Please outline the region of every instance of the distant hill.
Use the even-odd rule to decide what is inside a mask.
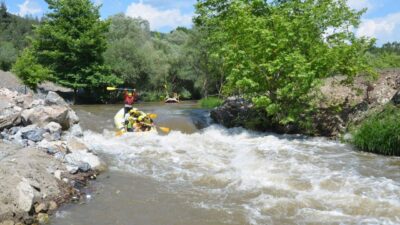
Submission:
[[[27,36],[32,35],[33,31],[33,25],[40,23],[39,19],[27,16],[28,17],[22,17],[9,13],[6,6],[3,1],[0,5],[0,69],[8,71],[12,65],[15,61],[19,54],[28,44]]]

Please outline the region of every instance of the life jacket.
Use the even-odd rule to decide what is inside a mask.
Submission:
[[[124,98],[124,104],[126,105],[130,105],[130,106],[134,104],[135,100],[135,98],[132,94],[132,96],[128,96],[127,93]]]

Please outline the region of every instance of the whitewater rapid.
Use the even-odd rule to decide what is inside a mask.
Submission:
[[[322,138],[309,138],[301,136],[250,132],[239,128],[229,129],[213,125],[198,132],[190,134],[174,131],[167,135],[144,133],[131,133],[116,138],[113,132],[105,131],[101,133],[86,131],[84,137],[85,143],[96,152],[110,159],[112,170],[118,170],[153,179],[166,184],[169,193],[173,193],[187,199],[192,207],[223,212],[228,215],[242,214],[247,224],[339,224],[400,224],[400,159],[395,157],[386,157],[354,151],[350,146]]]

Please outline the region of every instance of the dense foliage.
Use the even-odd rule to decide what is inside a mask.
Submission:
[[[124,81],[125,86],[135,87],[143,93],[142,96],[149,100],[158,100],[175,92],[179,93],[183,98],[197,97],[202,87],[197,82],[196,72],[192,66],[193,61],[188,57],[191,52],[191,47],[189,42],[192,40],[192,32],[185,28],[179,28],[167,34],[163,34],[150,31],[148,21],[137,18],[131,18],[122,14],[118,14],[109,18],[110,24],[110,29],[107,35],[109,46],[104,55],[107,64],[110,65],[113,72]]]
[[[364,55],[374,42],[364,38],[356,38],[352,29],[358,25],[363,11],[358,12],[350,9],[347,5],[345,0],[307,0],[303,1],[293,0],[275,0],[271,1],[253,0],[199,0],[196,6],[198,15],[196,19],[197,25],[206,29],[208,34],[206,41],[211,44],[210,54],[222,59],[222,66],[227,78],[225,89],[226,94],[240,94],[252,99],[257,106],[261,107],[276,120],[284,124],[295,121],[300,121],[315,109],[313,103],[319,93],[313,90],[320,84],[320,79],[340,73],[348,76],[349,81],[360,72],[369,70]]]
[[[29,77],[39,77],[41,79],[48,79],[64,86],[72,88],[75,91],[80,88],[84,88],[91,90],[98,88],[104,89],[105,86],[115,84],[120,81],[117,77],[110,75],[110,71],[108,67],[104,65],[103,52],[107,49],[106,34],[108,30],[108,23],[100,20],[99,8],[93,4],[90,0],[47,0],[50,11],[45,17],[43,21],[35,30],[35,36],[32,40],[31,46],[26,51],[27,53],[21,55],[14,67],[14,71],[25,83],[29,83]],[[38,67],[43,74],[37,74]],[[31,65],[33,68],[20,68]]]
[[[366,119],[359,127],[355,129],[354,134],[353,142],[355,146],[364,151],[387,155],[395,155],[400,156],[400,108],[399,108],[390,104],[381,112],[373,115]]]
[[[32,31],[33,25],[39,23],[38,19],[28,17],[24,18],[14,15],[10,14],[7,10],[7,8],[4,2],[1,2],[0,5],[0,69],[6,71],[10,69],[12,65],[16,60],[19,54],[28,44],[26,36],[31,35]]]
[[[150,31],[148,21],[119,14],[112,16],[105,21],[99,20],[99,8],[87,0],[48,0],[50,11],[42,20],[42,24],[32,34],[32,24],[40,24],[37,19],[23,18],[8,13],[4,3],[0,7],[0,69],[8,70],[18,57],[14,70],[30,87],[34,87],[43,80],[50,80],[76,90],[83,89],[90,92],[104,90],[104,86],[116,85],[137,88],[144,100],[160,100],[177,92],[182,99],[198,98],[216,94],[220,96],[241,94],[250,99],[279,122],[301,121],[315,110],[314,104],[318,96],[316,89],[323,78],[340,73],[348,75],[349,80],[358,73],[369,69],[366,65],[367,61],[377,68],[400,67],[400,44],[395,42],[386,44],[381,47],[371,47],[372,41],[367,39],[359,39],[354,36],[352,27],[358,25],[361,13],[348,8],[344,0],[320,0],[316,1],[280,0],[269,1],[253,0],[200,0],[197,4],[196,24],[192,29],[178,28],[168,33]],[[28,35],[33,36],[28,44]],[[368,50],[366,58],[363,54]],[[23,51],[29,44],[29,48]]]

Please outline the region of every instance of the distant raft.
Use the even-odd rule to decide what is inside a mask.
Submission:
[[[165,103],[179,103],[179,100],[176,98],[167,98],[165,101]]]

